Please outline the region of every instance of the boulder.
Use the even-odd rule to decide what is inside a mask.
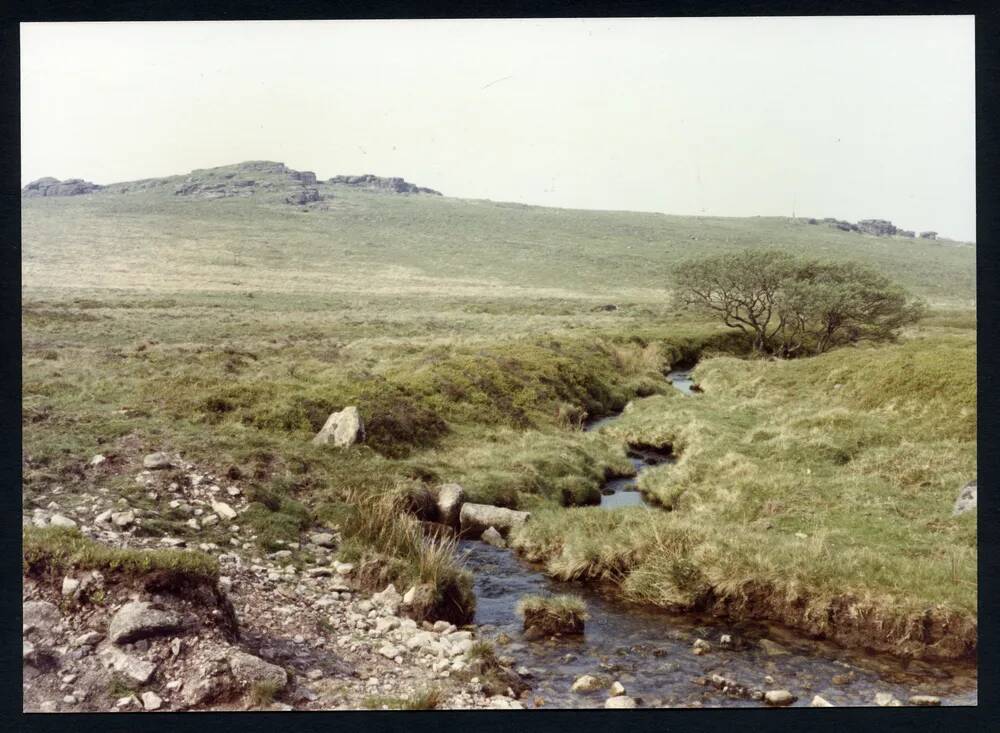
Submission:
[[[219,517],[224,520],[231,521],[237,517],[237,512],[227,503],[219,501],[212,501],[211,504],[212,511]]]
[[[464,503],[461,508],[459,517],[460,521],[461,533],[465,536],[476,538],[480,537],[485,531],[491,527],[495,528],[503,537],[507,537],[513,529],[520,526],[530,518],[530,513],[489,505],[482,504]]]
[[[449,526],[456,527],[460,524],[460,511],[465,499],[465,490],[460,484],[451,483],[442,485],[438,488],[436,501],[438,510],[438,521]]]
[[[381,177],[370,174],[362,175],[342,175],[333,177],[327,180],[330,184],[343,185],[371,190],[398,193],[418,193],[436,195],[441,196],[439,192],[428,188],[420,187],[410,183],[399,177]]]
[[[908,701],[910,705],[919,706],[941,706],[941,701],[939,697],[928,695],[914,695],[909,698]]]
[[[766,692],[764,696],[764,700],[767,705],[779,707],[788,706],[795,702],[798,698],[786,690],[772,690]]]
[[[62,617],[57,607],[48,601],[25,601],[22,606],[22,624],[25,630],[39,629],[50,630],[60,622]]]
[[[156,671],[156,664],[132,655],[112,645],[106,645],[101,651],[101,656],[113,670],[125,676],[127,680],[137,685],[145,685],[151,680]]]
[[[73,596],[79,589],[81,584],[79,580],[72,577],[68,576],[63,579],[61,590],[62,596]]]
[[[878,706],[883,707],[897,707],[901,706],[901,702],[890,693],[884,692],[880,692],[875,695],[875,701]]]
[[[637,708],[638,704],[634,698],[623,695],[608,698],[605,703],[604,707],[607,709],[632,709]]]
[[[821,696],[815,695],[810,704],[810,707],[833,707],[832,703],[831,703]]]
[[[334,549],[337,547],[336,538],[332,533],[324,532],[318,532],[310,534],[310,542],[320,547]]]
[[[615,681],[609,689],[609,696],[613,697],[625,695],[626,690],[620,681]]]
[[[222,660],[212,660],[202,667],[196,667],[192,669],[182,683],[183,699],[186,705],[192,706],[210,702],[229,695],[236,686],[228,664]]]
[[[70,529],[75,529],[77,526],[77,522],[70,518],[60,514],[53,514],[48,523],[52,526]]]
[[[499,548],[506,548],[506,542],[497,530],[491,525],[487,530],[484,531],[480,538],[483,542]]]
[[[297,205],[302,205],[313,202],[319,201],[321,198],[317,189],[304,187],[300,189],[292,191],[285,199],[286,203]]]
[[[692,652],[697,656],[703,655],[711,651],[711,647],[710,643],[702,639],[696,639],[692,646]]]
[[[789,653],[786,649],[776,642],[766,638],[764,638],[759,641],[760,646],[768,656],[775,656],[784,655]]]
[[[592,675],[582,675],[575,680],[571,687],[571,692],[587,693],[599,690],[607,686],[606,682]]]
[[[125,644],[152,637],[174,634],[184,629],[185,625],[183,618],[178,614],[156,608],[148,602],[133,601],[126,604],[115,614],[110,623],[108,633],[110,640],[117,644]]]
[[[125,528],[133,524],[135,520],[135,512],[130,510],[119,512],[113,512],[110,516],[111,523],[120,528]]]
[[[79,179],[67,179],[63,181],[50,177],[44,177],[28,183],[22,190],[22,197],[61,196],[69,196],[85,194],[101,190],[103,186]]]
[[[896,233],[897,229],[890,221],[878,219],[865,219],[858,221],[857,226],[860,231],[866,233],[876,236],[890,236]]]
[[[75,637],[71,642],[71,646],[75,648],[83,646],[93,646],[100,642],[105,636],[100,632],[91,630],[83,633]]]
[[[320,431],[312,440],[313,445],[327,445],[332,440],[335,446],[342,447],[348,447],[359,441],[363,441],[365,436],[363,422],[356,406],[348,406],[339,412],[335,412],[330,415]]]
[[[924,231],[919,234],[919,238],[932,240],[937,239],[938,233],[934,231]]]
[[[953,516],[957,516],[976,509],[977,507],[977,479],[974,479],[965,485],[960,491],[953,507]]]
[[[391,613],[395,614],[404,600],[398,592],[393,584],[389,584],[383,591],[373,594],[371,598],[372,602],[386,609]]]
[[[146,691],[142,693],[141,697],[143,708],[148,711],[153,711],[159,709],[161,706],[163,701],[154,691]]]
[[[172,468],[172,459],[167,453],[161,452],[157,452],[144,456],[143,463],[144,468],[151,470],[160,470]]]
[[[260,684],[274,685],[281,690],[288,684],[288,673],[281,667],[267,662],[260,658],[240,651],[235,651],[228,656],[230,668],[237,682],[244,687]]]

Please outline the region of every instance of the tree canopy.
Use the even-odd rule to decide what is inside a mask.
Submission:
[[[685,262],[675,270],[675,297],[678,303],[713,314],[728,326],[742,330],[752,341],[754,351],[787,358],[807,354],[818,354],[835,347],[864,340],[879,341],[894,339],[902,327],[919,319],[924,309],[923,304],[910,298],[904,290],[876,271],[857,263],[839,263],[800,258],[776,250],[746,250],[738,253],[717,255]]]

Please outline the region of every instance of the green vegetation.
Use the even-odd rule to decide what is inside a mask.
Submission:
[[[974,631],[977,600],[975,515],[950,516],[957,489],[976,475],[976,386],[974,333],[938,335],[929,331],[916,333],[902,345],[837,350],[816,358],[786,362],[747,361],[724,357],[703,361],[695,375],[707,394],[694,398],[669,393],[640,402],[607,430],[626,442],[671,443],[680,460],[648,470],[640,479],[640,489],[672,511],[576,509],[572,511],[539,511],[514,539],[514,545],[561,578],[598,578],[616,582],[630,599],[660,605],[694,609],[725,599],[744,599],[766,586],[772,602],[771,617],[816,630],[830,605],[845,599],[889,628],[893,618],[901,625],[890,633],[905,648],[910,627],[900,619],[917,619],[928,609],[957,618],[953,632],[968,644]],[[802,611],[788,609],[797,598]]]
[[[406,502],[436,483],[458,481],[472,500],[532,510],[533,518],[514,543],[561,577],[609,579],[630,597],[668,605],[711,604],[771,584],[774,598],[809,597],[801,608],[822,609],[823,600],[853,592],[862,602],[903,615],[931,606],[975,620],[975,518],[949,516],[955,491],[975,473],[975,247],[955,242],[871,237],[783,218],[728,219],[564,210],[434,197],[384,195],[331,187],[327,210],[250,199],[193,200],[159,190],[23,201],[23,504],[27,514],[55,498],[67,508],[83,494],[104,490],[141,511],[144,532],[190,537],[182,516],[134,482],[144,453],[175,450],[204,470],[233,475],[253,503],[239,521],[264,551],[277,549],[316,523],[340,527],[342,553],[368,582],[427,587],[426,614],[465,623],[472,609],[471,587],[448,542],[427,540]],[[671,303],[667,287],[678,265],[694,256],[739,252],[749,247],[867,265],[932,303],[926,319],[903,331],[899,345],[850,347],[789,363],[743,361],[751,346],[740,332]],[[137,570],[167,562],[214,579],[215,565],[195,552],[130,553],[90,548],[82,537],[27,529],[24,566],[33,572],[87,562]],[[593,502],[604,479],[632,471],[624,450],[626,442],[672,441],[681,460],[645,472],[639,486],[673,511],[576,507]],[[366,424],[367,442],[344,450],[309,443],[330,412],[356,404]],[[685,399],[662,377],[668,369],[698,360],[704,395]],[[583,420],[615,412],[634,399],[634,408],[607,430],[582,432]],[[110,456],[99,469],[86,465],[95,452]]]
[[[433,590],[433,595],[422,600],[424,604],[413,609],[417,617],[445,619],[457,624],[470,623],[476,606],[471,575],[460,566],[455,555],[455,540],[446,538],[434,539],[425,535],[418,521],[404,510],[403,493],[396,492],[387,494],[357,493],[330,511],[330,517],[336,519],[345,537],[346,544],[341,553],[345,559],[361,562],[360,577],[374,588],[380,588],[390,581],[404,588],[414,585],[425,585]]]
[[[125,676],[117,672],[113,672],[109,681],[107,691],[107,697],[113,701],[135,694],[140,686]]]
[[[219,574],[218,562],[212,557],[199,551],[167,550],[145,550],[110,547],[89,539],[74,529],[50,527],[38,528],[29,526],[23,529],[23,569],[26,575],[60,577],[74,571],[95,570],[128,578],[147,578],[153,575],[160,576],[165,584],[194,586],[199,584],[216,585]]]
[[[443,692],[438,687],[431,687],[419,692],[408,698],[381,696],[372,696],[366,697],[362,704],[364,708],[376,710],[384,709],[393,710],[434,710],[444,702]]]
[[[253,684],[247,694],[248,704],[252,707],[265,707],[271,705],[277,696],[283,688],[279,683],[271,681],[261,681]]]
[[[565,594],[549,596],[531,595],[520,598],[516,611],[523,619],[525,630],[535,629],[542,634],[582,634],[587,616],[586,605],[580,596]]]
[[[678,303],[698,309],[716,317],[729,327],[738,329],[751,339],[755,353],[788,357],[819,354],[834,348],[863,341],[877,342],[894,340],[902,327],[918,322],[924,313],[923,303],[911,302],[904,291],[878,272],[855,263],[836,263],[805,259],[781,252],[765,250],[746,250],[740,253],[720,255],[688,261],[678,266],[675,276]]]

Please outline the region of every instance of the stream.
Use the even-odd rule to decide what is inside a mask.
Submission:
[[[814,695],[820,695],[835,706],[875,706],[877,693],[889,693],[905,705],[911,695],[935,695],[943,705],[977,705],[976,671],[968,665],[903,660],[840,648],[833,643],[812,641],[784,628],[747,623],[730,623],[626,603],[599,586],[555,581],[510,551],[473,540],[461,540],[460,549],[473,576],[477,605],[475,619],[482,637],[495,641],[498,655],[508,655],[527,670],[532,688],[525,702],[526,707],[563,708],[604,707],[607,690],[579,694],[570,690],[575,678],[585,674],[623,683],[627,695],[636,699],[641,707],[761,707],[763,703],[735,692],[720,690],[705,679],[718,674],[744,687],[759,690],[785,689],[798,697],[795,706],[808,706]],[[523,595],[573,593],[585,600],[589,615],[584,636],[525,641],[515,605]],[[600,506],[609,510],[644,504],[632,478],[610,480]],[[629,451],[637,473],[649,465],[673,461],[670,455]],[[691,396],[692,381],[689,368],[667,374],[675,388]],[[710,643],[711,652],[698,657],[691,648],[697,638]],[[588,423],[586,429],[596,430],[618,418],[613,416]],[[725,650],[720,640],[728,634],[734,646]],[[774,643],[761,646],[764,637]]]

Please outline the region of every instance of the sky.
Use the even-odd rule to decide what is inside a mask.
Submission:
[[[975,240],[975,136],[974,21],[972,16],[798,18],[95,23],[21,24],[22,184],[45,175],[107,183],[169,175],[247,160],[276,160],[325,178],[340,174],[395,175],[453,196],[573,208],[648,211],[687,215],[888,218],[901,227]]]

